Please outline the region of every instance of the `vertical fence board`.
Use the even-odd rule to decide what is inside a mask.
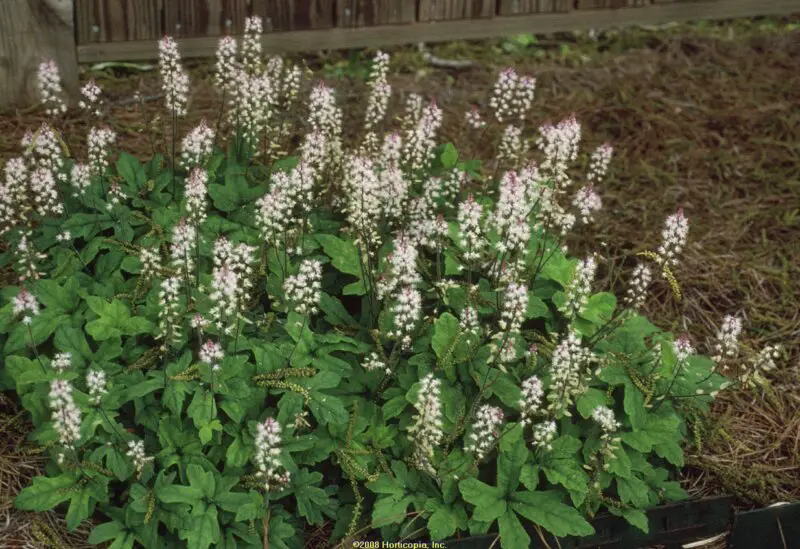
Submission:
[[[21,103],[31,103],[37,98],[36,83],[39,63],[51,58],[58,66],[64,89],[72,100],[77,95],[78,81],[78,67],[76,58],[73,1],[33,0],[1,0],[0,8],[0,110]]]
[[[165,33],[177,38],[215,35],[219,34],[219,29],[211,27],[210,22],[209,2],[194,0],[169,0],[165,6],[164,15]],[[216,20],[213,25],[216,26]]]
[[[578,0],[577,7],[579,9],[602,9],[613,8],[636,7],[642,7],[650,4],[650,0]],[[658,2],[661,0],[652,0]],[[674,0],[665,0],[671,2]]]
[[[419,21],[428,21],[462,19],[474,19],[490,17],[494,16],[495,6],[495,0],[419,0]]]
[[[282,31],[332,28],[334,24],[334,0],[252,0],[253,6],[252,10],[254,15],[260,15],[265,23],[265,31]]]
[[[337,18],[337,26],[344,27],[370,26],[374,25],[414,23],[416,9],[415,0],[338,0],[336,8]]]
[[[162,23],[162,16],[163,0],[75,0],[75,21],[77,26],[76,33],[78,44],[97,42],[110,42],[157,39],[163,34]]]
[[[502,15],[510,15],[538,13],[567,12],[571,10],[572,0],[499,0],[499,13]]]

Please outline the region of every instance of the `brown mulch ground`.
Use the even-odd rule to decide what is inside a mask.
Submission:
[[[649,47],[618,54],[598,53],[580,64],[528,58],[514,60],[516,67],[537,77],[537,96],[530,128],[574,113],[583,125],[587,148],[608,140],[616,148],[610,176],[600,190],[605,205],[590,234],[579,234],[570,245],[576,255],[599,249],[612,266],[621,263],[625,256],[658,245],[663,219],[681,206],[690,220],[690,243],[676,272],[686,298],[680,304],[671,299],[666,284],[657,287],[647,313],[662,327],[688,331],[701,351],[725,314],[739,313],[745,320],[744,345],[757,350],[767,343],[782,343],[788,351],[768,391],[721,395],[700,446],[687,449],[686,485],[695,495],[734,492],[744,507],[800,498],[800,313],[800,45],[800,31],[779,34],[761,33],[733,40],[702,35],[662,36],[648,42]],[[464,129],[463,112],[469,103],[483,103],[499,66],[485,63],[461,72],[431,71],[423,78],[404,65],[391,79],[399,96],[412,91],[434,96],[445,111],[444,138],[453,140],[462,152],[477,148]],[[110,115],[123,149],[146,156],[154,147],[149,125],[159,125],[160,100],[145,101],[143,113],[135,102],[113,106]],[[108,71],[94,75],[112,102],[128,101],[137,90],[144,96],[158,94],[158,76],[152,72],[125,76]],[[45,119],[38,110],[0,114],[0,161],[17,154],[22,133]],[[208,67],[200,65],[192,73],[196,87],[187,128],[202,117],[215,122],[219,108],[210,87]],[[350,128],[355,128],[363,108],[356,95],[363,84],[333,81],[345,105],[353,105]],[[63,122],[69,145],[81,156],[88,121],[71,115]],[[608,268],[606,282],[617,278]]]

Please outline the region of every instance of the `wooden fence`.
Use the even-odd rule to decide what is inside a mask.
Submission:
[[[61,68],[67,90],[74,93],[77,83],[77,62],[152,59],[157,56],[156,40],[166,33],[179,39],[182,56],[188,57],[213,56],[220,35],[241,34],[246,16],[261,15],[265,25],[262,41],[266,52],[387,46],[397,44],[483,38],[502,35],[586,29],[698,19],[715,19],[800,12],[800,0],[0,0],[0,108],[33,96],[31,77],[40,60],[54,57]]]

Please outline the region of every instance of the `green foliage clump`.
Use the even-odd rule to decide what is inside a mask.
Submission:
[[[188,162],[156,153],[144,163],[121,151],[112,165],[102,155],[91,158],[84,185],[80,165],[62,151],[41,150],[52,128],[39,131],[22,163],[31,167],[4,220],[11,246],[2,261],[16,263],[24,282],[1,290],[0,341],[3,356],[2,387],[15,390],[37,427],[32,437],[50,451],[54,461],[15,501],[19,509],[44,510],[64,505],[69,526],[103,517],[90,542],[114,541],[112,547],[267,547],[299,547],[310,528],[332,522],[331,544],[379,531],[384,540],[449,537],[498,531],[508,549],[528,548],[530,524],[557,536],[588,536],[594,531],[587,519],[604,509],[647,531],[646,508],[686,496],[672,475],[682,465],[688,415],[702,411],[726,382],[713,362],[635,312],[646,282],[623,305],[609,292],[593,292],[594,258],[579,262],[564,255],[562,229],[575,220],[557,203],[568,186],[561,157],[573,121],[564,124],[539,169],[519,167],[528,153],[506,143],[499,179],[449,143],[437,147],[434,138],[442,112],[412,96],[401,131],[381,145],[372,131],[351,151],[341,143],[341,114],[329,89],[313,88],[307,138],[292,156],[275,152],[292,147],[291,134],[277,106],[258,125],[239,116],[248,104],[239,97],[228,105],[233,132],[224,149],[217,142]],[[287,83],[300,74],[272,60],[263,74],[295,91],[273,97],[260,107],[290,104],[301,88]],[[53,188],[59,209],[48,210],[42,188]],[[660,269],[669,269],[663,250],[648,259]],[[53,176],[52,186],[37,184],[42,166]]]

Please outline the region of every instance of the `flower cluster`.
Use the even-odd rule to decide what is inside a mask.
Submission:
[[[67,109],[63,96],[64,94],[61,84],[59,70],[57,64],[52,60],[48,60],[40,64],[38,69],[37,82],[41,100],[45,106],[46,112],[50,116],[55,116],[65,113]]]
[[[486,123],[481,116],[479,111],[477,105],[473,105],[472,108],[465,113],[465,119],[468,126],[473,129],[481,129],[486,127]]]
[[[676,213],[668,217],[666,221],[662,236],[663,241],[658,250],[657,254],[661,263],[668,266],[677,264],[677,256],[684,247],[688,233],[688,220],[684,215],[681,208]]]
[[[752,359],[750,364],[745,368],[739,376],[739,380],[742,385],[750,387],[754,387],[759,384],[761,384],[765,381],[764,374],[776,368],[775,360],[780,358],[780,347],[776,345],[767,345]]]
[[[394,250],[386,258],[388,265],[388,276],[384,277],[377,285],[378,298],[383,299],[393,294],[399,286],[416,285],[421,280],[417,271],[418,250],[413,240],[403,233],[399,233],[393,243]]]
[[[220,367],[220,362],[224,359],[225,355],[223,350],[220,344],[211,340],[207,340],[202,346],[199,353],[199,360],[204,363],[212,367],[212,370],[217,371]]]
[[[159,52],[159,64],[162,80],[162,89],[165,96],[166,107],[174,116],[181,117],[185,116],[187,111],[189,84],[189,76],[182,65],[177,43],[171,37],[166,36],[158,42]]]
[[[467,306],[462,310],[459,326],[463,333],[477,335],[480,331],[481,326],[480,325],[478,313],[472,306]]]
[[[391,371],[386,364],[380,357],[377,352],[371,352],[364,360],[362,364],[365,370],[370,371],[382,371],[388,374],[392,372]]]
[[[639,264],[634,269],[630,286],[627,290],[625,300],[625,304],[633,309],[637,309],[642,306],[647,296],[647,290],[652,280],[652,274],[651,270],[647,265]]]
[[[60,181],[66,181],[67,175],[62,169],[64,165],[64,160],[62,156],[61,142],[57,134],[50,125],[43,123],[35,134],[26,133],[21,144],[26,148],[22,156],[31,159],[31,169],[43,169],[49,172],[56,179]]]
[[[225,36],[220,38],[216,54],[216,61],[214,77],[214,83],[218,92],[223,95],[231,91],[236,84],[236,76],[239,69],[236,59],[237,55],[237,44],[235,39],[230,36]]]
[[[14,299],[12,311],[14,315],[24,314],[22,322],[25,324],[30,324],[33,316],[39,315],[40,311],[39,303],[35,296],[29,292],[22,286]]]
[[[387,77],[389,61],[389,55],[378,50],[374,58],[369,77],[368,84],[370,91],[368,98],[364,125],[366,130],[371,130],[379,124],[385,116],[392,89],[387,81]]]
[[[54,423],[54,427],[59,436],[59,443],[66,448],[73,449],[80,438],[81,412],[75,403],[72,395],[73,389],[69,381],[61,379],[56,379],[51,382],[49,395],[50,407],[52,410],[52,419]]]
[[[519,126],[507,125],[503,133],[498,148],[498,160],[507,160],[512,163],[515,163],[521,159],[525,152],[525,146],[522,137],[522,130]]]
[[[207,125],[204,118],[199,124],[186,135],[182,141],[182,148],[181,155],[184,166],[198,166],[203,165],[206,159],[212,154],[214,145],[215,131]]]
[[[205,220],[207,215],[207,191],[208,175],[206,171],[196,166],[190,173],[186,183],[185,197],[186,199],[186,213],[188,222],[198,228]]]
[[[95,174],[103,175],[107,166],[107,160],[110,153],[110,149],[116,140],[116,133],[109,128],[102,128],[92,127],[88,135],[88,154],[89,164]]]
[[[334,90],[321,83],[312,89],[309,100],[309,122],[311,130],[318,132],[324,137],[325,149],[324,155],[326,169],[334,168],[340,162],[342,154],[342,144],[341,140],[342,126],[342,112],[336,103]]]
[[[107,378],[106,373],[102,370],[89,370],[86,375],[86,382],[89,393],[89,399],[92,404],[96,406],[100,404],[103,397],[107,392]]]
[[[54,355],[51,365],[55,371],[61,374],[67,371],[70,367],[72,358],[71,353],[67,352],[62,352]]]
[[[695,352],[687,335],[682,333],[674,342],[674,349],[679,363],[686,361],[688,357],[694,354]]]
[[[407,129],[405,136],[403,140],[404,145],[402,158],[407,167],[409,173],[415,176],[428,167],[433,157],[433,151],[436,145],[435,137],[442,121],[442,111],[432,100],[428,105],[422,108],[418,119],[414,125]]]
[[[519,332],[525,319],[528,305],[528,290],[525,285],[513,282],[506,287],[500,317],[498,324],[501,330],[512,333]]]
[[[421,379],[417,400],[415,405],[417,412],[414,417],[414,422],[409,428],[409,438],[414,446],[414,462],[420,469],[433,473],[433,469],[430,460],[434,453],[435,448],[441,443],[443,437],[441,400],[440,395],[440,381],[431,373]]]
[[[10,159],[6,162],[4,170],[5,179],[0,185],[0,236],[17,225],[25,221],[27,205],[28,169],[23,156]]]
[[[128,450],[125,454],[132,459],[137,475],[141,475],[143,469],[146,464],[155,458],[152,456],[147,456],[145,451],[144,442],[140,440],[136,441],[132,440],[128,442]]]
[[[500,436],[500,427],[504,419],[504,413],[500,408],[485,404],[478,409],[476,415],[476,421],[473,426],[466,445],[465,446],[465,452],[472,453],[478,461],[482,460],[492,448]]]
[[[593,358],[590,350],[581,346],[580,337],[571,331],[553,351],[551,366],[551,384],[547,398],[549,402],[549,409],[559,417],[571,415],[568,410],[575,398],[583,394],[588,387],[584,370]]]
[[[174,227],[172,233],[172,243],[171,247],[172,265],[181,271],[186,279],[191,280],[193,276],[194,267],[193,248],[196,242],[197,234],[196,228],[183,217]]]
[[[572,203],[580,212],[582,223],[587,224],[593,221],[594,214],[602,208],[602,201],[599,195],[595,190],[593,184],[589,183],[588,185],[577,191]]]
[[[532,423],[532,419],[542,411],[542,402],[544,395],[544,389],[541,379],[536,376],[531,376],[523,381],[522,386],[522,397],[519,402],[519,406],[521,411],[521,418],[520,423],[524,426]]]
[[[485,243],[485,238],[482,228],[483,207],[475,200],[473,195],[469,194],[465,200],[459,204],[457,217],[460,234],[460,244],[464,250],[464,259],[468,261],[473,261],[480,258],[482,249]]]
[[[540,449],[551,450],[552,448],[551,444],[557,435],[557,426],[555,421],[551,420],[533,425],[532,432],[532,444],[535,448]]]
[[[294,304],[294,309],[298,314],[305,315],[309,315],[314,314],[318,311],[318,307],[321,296],[321,288],[322,266],[320,262],[315,260],[304,260],[300,265],[298,274],[288,276],[284,282],[284,289],[287,300]]]
[[[245,18],[244,26],[244,35],[242,41],[242,51],[243,65],[246,72],[251,75],[261,72],[262,54],[261,40],[260,36],[263,32],[263,24],[262,20],[258,15]]]
[[[245,308],[249,292],[252,287],[253,259],[254,248],[243,243],[234,246],[226,237],[220,237],[215,243],[213,251],[213,265],[210,299],[214,303],[209,313],[216,323],[218,329],[223,330],[227,333],[233,329],[232,319]]]
[[[591,155],[588,170],[588,182],[591,184],[595,184],[601,182],[606,176],[612,155],[613,151],[613,147],[610,144],[606,143],[599,146]]]
[[[742,320],[734,315],[729,315],[724,318],[721,326],[716,335],[716,340],[713,346],[714,354],[711,358],[716,363],[722,363],[722,371],[727,370],[728,366],[725,362],[735,359],[738,354],[739,348],[739,337],[742,330]]]
[[[39,270],[39,266],[46,257],[43,253],[39,252],[32,241],[33,233],[30,229],[21,232],[14,254],[17,258],[16,263],[16,269],[20,276],[20,281],[40,279],[44,274]]]
[[[563,306],[559,309],[569,318],[579,315],[585,306],[591,294],[591,287],[596,275],[597,265],[594,257],[589,257],[579,263],[572,278],[565,291],[565,300]]]
[[[513,68],[508,68],[501,72],[495,84],[489,104],[493,110],[498,123],[511,119],[523,120],[533,102],[535,91],[535,79],[531,77],[518,75]]]
[[[604,459],[603,469],[607,470],[611,467],[609,462],[617,458],[615,453],[618,448],[621,438],[614,436],[621,426],[620,422],[616,420],[613,410],[603,405],[596,407],[592,413],[592,418],[600,427],[602,431],[601,439],[602,445],[600,449],[600,453]]]
[[[181,280],[179,277],[169,277],[162,281],[159,293],[159,338],[163,338],[165,347],[171,343],[179,343],[181,335],[181,306],[180,302]]]
[[[539,168],[543,176],[552,180],[556,190],[560,193],[571,184],[571,180],[567,173],[568,165],[577,159],[578,149],[581,136],[581,125],[573,115],[554,126],[548,122],[539,128],[540,135],[537,141],[537,145],[544,155],[544,159]]]
[[[76,190],[73,194],[74,197],[81,196],[84,194],[91,184],[91,169],[89,165],[75,163],[71,169],[70,174],[70,180],[72,187]]]
[[[82,98],[80,99],[78,104],[80,108],[89,112],[95,116],[100,117],[102,113],[100,109],[101,103],[100,96],[101,92],[100,88],[92,78],[86,85],[82,87],[80,91]]]
[[[280,459],[281,451],[280,446],[282,441],[280,424],[275,419],[268,417],[264,422],[259,424],[255,440],[255,455],[254,460],[258,470],[257,475],[261,478],[267,492],[280,491],[290,483],[290,473],[282,467]]]

